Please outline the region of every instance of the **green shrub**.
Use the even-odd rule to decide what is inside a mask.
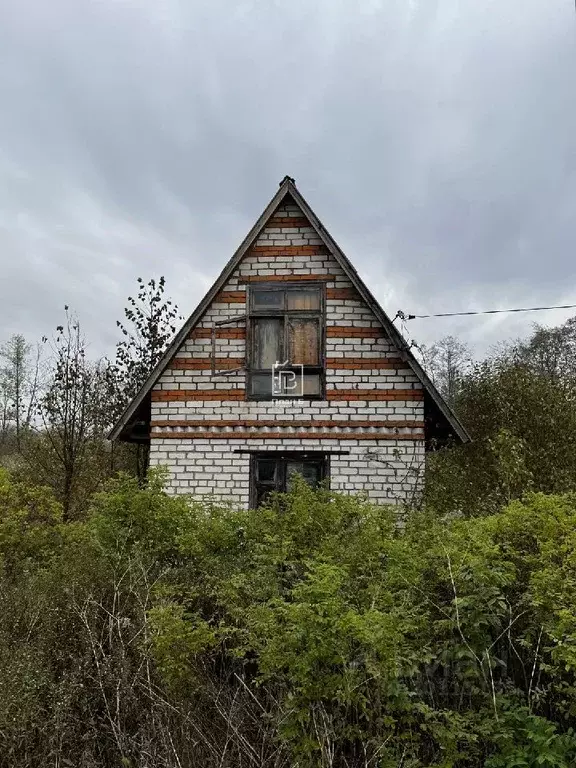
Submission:
[[[82,522],[62,523],[60,508],[48,494],[16,483],[0,475],[0,550],[4,563],[0,584],[0,766],[35,768],[51,764],[82,766],[288,766],[486,768],[539,765],[562,768],[576,764],[575,713],[576,497],[535,494],[483,518],[440,520],[429,512],[412,513],[400,531],[393,510],[299,484],[290,495],[276,496],[260,510],[243,511],[164,495],[161,475],[152,474],[146,489],[123,477],[94,499]]]

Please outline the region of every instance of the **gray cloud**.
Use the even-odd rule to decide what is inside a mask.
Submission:
[[[134,291],[135,277],[162,274],[184,313],[191,311],[254,221],[284,174],[289,173],[392,315],[399,308],[415,313],[576,302],[575,218],[576,112],[573,83],[576,70],[576,17],[570,4],[559,0],[504,0],[482,4],[469,0],[337,0],[249,1],[89,0],[0,0],[0,233],[2,336],[18,330],[35,339],[58,324],[65,302],[75,307],[97,352],[110,351],[126,294]],[[570,312],[543,315],[412,322],[410,333],[423,342],[451,332],[460,334],[480,351],[500,338],[527,332],[532,321],[561,322]]]

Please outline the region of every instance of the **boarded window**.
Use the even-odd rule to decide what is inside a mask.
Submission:
[[[288,356],[290,363],[294,364],[313,365],[318,365],[320,352],[319,345],[320,331],[318,319],[298,318],[288,317]]]
[[[320,310],[320,295],[318,289],[315,290],[297,290],[287,291],[287,310]]]

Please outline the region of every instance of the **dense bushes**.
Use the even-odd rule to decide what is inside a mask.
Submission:
[[[432,515],[414,513],[400,533],[390,511],[350,498],[302,487],[256,512],[243,512],[166,497],[156,475],[145,491],[126,478],[95,497],[82,522],[62,523],[61,511],[47,492],[31,489],[0,476],[0,612],[0,766],[8,766],[252,766],[457,766],[461,767],[570,766],[576,763],[576,739],[570,728],[576,714],[576,497],[534,495],[498,513],[475,519],[436,520]]]

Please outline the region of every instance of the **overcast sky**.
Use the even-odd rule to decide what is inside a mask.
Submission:
[[[96,354],[112,350],[116,337],[115,321],[140,276],[166,275],[168,291],[186,315],[192,311],[277,188],[282,176],[289,174],[391,316],[399,309],[419,313],[576,302],[576,12],[571,0],[121,0],[0,0],[0,297],[2,338],[19,331],[34,341],[62,321],[64,303],[76,309]],[[412,320],[409,334],[422,343],[455,332],[480,351],[500,339],[526,333],[534,320],[557,324],[573,314],[567,311],[490,318]]]

